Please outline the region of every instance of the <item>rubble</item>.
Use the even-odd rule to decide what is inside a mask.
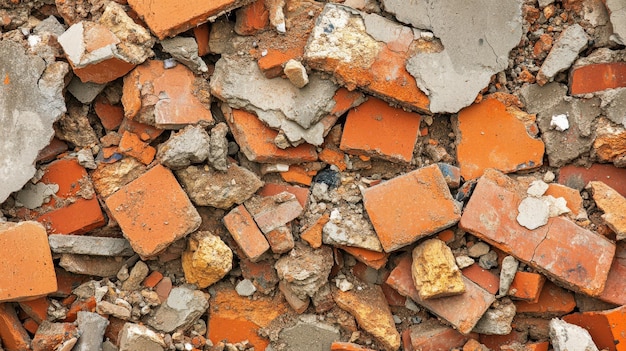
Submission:
[[[385,0],[245,0],[195,1],[25,0],[0,3],[0,309],[0,350],[187,350],[194,351],[307,350],[475,350],[622,349],[625,332],[626,247],[622,211],[626,194],[626,51],[622,3],[611,0],[437,2]]]

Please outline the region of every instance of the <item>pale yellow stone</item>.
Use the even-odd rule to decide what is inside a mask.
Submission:
[[[233,254],[231,250],[219,237],[214,235],[209,232],[197,232],[190,236],[187,248],[182,255],[182,264],[185,278],[188,283],[195,284],[200,288],[205,288],[215,283],[224,277],[232,268],[232,264]]]
[[[422,299],[427,299],[462,294],[465,290],[465,286],[463,281],[461,272],[456,264],[455,259],[450,248],[442,241],[438,239],[429,239],[417,246],[413,251],[412,276],[417,290]]]

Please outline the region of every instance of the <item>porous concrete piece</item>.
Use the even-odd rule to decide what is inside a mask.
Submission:
[[[104,200],[108,197],[124,186],[137,178],[146,171],[146,166],[136,159],[132,157],[126,157],[112,164],[100,163],[95,171],[91,173],[91,178],[96,191]]]
[[[255,61],[224,56],[215,64],[215,70],[210,83],[212,94],[221,100],[227,102],[231,107],[245,110],[255,113],[261,121],[272,128],[282,130],[291,143],[296,144],[303,140],[314,145],[322,145],[325,126],[319,121],[329,115],[335,106],[334,96],[338,86],[316,74],[310,76],[308,84],[300,90],[288,81],[281,78],[268,79],[263,74]]]
[[[511,285],[515,277],[519,265],[519,261],[512,256],[506,256],[503,260],[501,265],[499,290],[498,292],[499,296],[505,296],[508,292]]]
[[[371,223],[363,216],[363,212],[361,206],[357,204],[353,207],[341,207],[333,208],[330,214],[330,220],[323,226],[322,233],[322,240],[324,244],[331,245],[343,245],[365,249],[378,252],[382,252],[383,249],[380,241]],[[359,213],[357,209],[362,210]]]
[[[473,258],[478,258],[486,254],[490,251],[490,249],[489,245],[483,242],[478,242],[468,248],[468,255]]]
[[[533,197],[528,197],[521,201],[518,207],[518,215],[516,218],[519,224],[531,230],[538,228],[548,223],[548,220],[550,212],[550,208],[548,203],[542,199],[540,199]]]
[[[616,234],[616,240],[622,240],[626,238],[626,198],[604,183],[600,181],[593,181],[588,183],[588,188],[592,189],[592,196],[596,204],[604,213],[602,217],[607,224]]]
[[[429,13],[430,11],[428,0],[422,0],[406,2],[401,0],[383,0],[381,3],[385,10],[393,15],[401,22],[409,24],[416,28],[427,30],[432,30],[431,18]]]
[[[164,351],[166,348],[163,338],[153,331],[143,325],[131,323],[126,323],[120,332],[119,337],[119,351],[130,351],[145,350]]]
[[[442,52],[430,53],[418,53],[408,60],[406,68],[415,78],[418,85],[430,98],[430,110],[435,113],[442,112],[454,113],[471,104],[482,89],[487,86],[492,75],[507,68],[509,51],[518,44],[522,34],[522,0],[489,0],[478,5],[462,1],[448,1],[431,3],[420,1],[414,6],[426,8],[426,13],[403,13],[416,19],[413,22],[423,25],[424,21],[429,26],[424,29],[431,29],[434,35],[440,39],[444,48]],[[400,2],[395,0],[385,2],[385,6]],[[483,11],[487,7],[491,11]],[[492,16],[495,12],[499,16]]]
[[[244,279],[238,283],[235,288],[235,289],[240,296],[252,296],[256,290],[256,288],[250,279]]]
[[[610,15],[610,19],[613,29],[613,34],[611,37],[612,40],[621,45],[626,45],[626,6],[624,6],[624,3],[619,0],[606,0],[606,7],[608,8]]]
[[[220,122],[211,129],[210,138],[210,145],[208,159],[209,164],[219,171],[227,172],[228,166],[228,145],[227,134],[229,129],[226,123]]]
[[[569,68],[577,58],[579,53],[586,47],[589,39],[585,30],[577,23],[566,28],[557,39],[550,52],[544,61],[537,76],[537,82],[542,85],[550,81],[560,72]]]
[[[108,319],[101,316],[97,313],[82,311],[78,311],[76,321],[80,332],[80,336],[72,351],[84,351],[99,350],[102,344],[102,341],[104,337],[105,330],[109,324]]]
[[[9,40],[5,40],[0,43],[0,57],[9,58],[1,60],[0,65],[1,79],[0,92],[0,167],[0,203],[4,202],[11,193],[20,189],[36,173],[34,164],[40,150],[46,147],[54,135],[53,123],[61,117],[66,111],[65,101],[62,92],[64,84],[64,76],[69,72],[69,67],[66,63],[56,62],[47,66],[42,58],[27,55],[22,47],[17,43]]]
[[[290,253],[281,257],[275,264],[276,270],[280,279],[288,284],[289,287],[297,297],[303,300],[314,295],[322,286],[328,282],[328,277],[333,264],[333,256],[331,248],[326,245],[319,249],[314,249],[306,245],[298,243]]]
[[[340,334],[339,329],[331,325],[317,321],[317,316],[313,315],[302,315],[294,326],[282,329],[279,335],[279,342],[286,344],[285,351],[316,350],[329,350],[333,342],[340,340]]]
[[[175,172],[190,198],[196,206],[210,206],[224,209],[228,209],[235,204],[241,204],[252,196],[263,184],[259,177],[252,172],[235,164],[231,164],[228,168],[226,172],[217,171],[209,167],[190,166]]]
[[[198,46],[194,38],[186,37],[173,37],[175,38],[165,39],[160,42],[164,51],[170,54],[174,58],[186,66],[196,74],[200,74],[208,71],[208,68],[203,60],[198,56]]]
[[[59,184],[47,184],[40,182],[33,184],[29,182],[15,195],[16,204],[21,205],[29,209],[35,209],[50,201],[51,197],[59,191]]]
[[[555,318],[550,321],[549,326],[550,330],[549,332],[551,344],[555,351],[569,351],[573,350],[580,351],[597,351],[598,349],[587,330],[574,324],[571,324],[557,318]]]
[[[482,334],[489,335],[507,335],[511,333],[512,329],[511,324],[516,313],[516,306],[512,301],[507,298],[502,300],[495,302],[490,309],[488,309],[478,322],[472,331]]]
[[[169,168],[174,170],[184,168],[193,163],[202,163],[209,157],[210,139],[209,134],[205,131],[203,127],[198,125],[194,126],[190,125],[178,132],[171,135],[167,141],[159,145],[158,151],[156,157],[160,163]]]
[[[121,257],[97,256],[82,255],[66,254],[62,254],[59,265],[69,272],[79,274],[103,277],[115,277],[124,264],[124,259]]]
[[[156,310],[155,314],[146,320],[146,324],[159,331],[170,333],[178,329],[187,330],[201,315],[205,313],[209,306],[209,302],[204,292],[184,286],[179,286],[172,289],[166,301]]]
[[[118,305],[111,303],[107,301],[101,301],[97,303],[96,312],[102,315],[109,315],[119,319],[125,320],[129,320],[131,317],[131,310],[130,306],[127,307],[122,305]]]
[[[283,70],[285,74],[292,84],[298,88],[302,88],[307,85],[309,81],[308,76],[306,69],[302,63],[291,58],[285,65]]]
[[[147,276],[149,272],[149,268],[144,262],[140,260],[135,264],[130,272],[129,278],[124,281],[122,285],[122,290],[131,291],[138,290],[140,287],[143,281]]]
[[[387,351],[394,351],[399,349],[401,343],[400,336],[395,326],[394,320],[382,290],[379,285],[372,285],[360,290],[356,289],[344,292],[338,289],[333,289],[333,298],[339,307],[347,311],[354,316],[357,321],[359,326],[376,338],[383,346]]]
[[[120,238],[100,237],[80,235],[54,234],[50,234],[48,238],[51,251],[58,254],[65,253],[82,255],[105,256],[131,256],[135,253],[126,239]]]
[[[182,253],[182,266],[186,281],[191,284],[195,284],[202,289],[211,285],[223,278],[232,268],[232,264],[233,254],[230,248],[217,236],[209,232],[198,231],[189,237],[187,249]]]
[[[454,259],[451,249],[442,241],[438,239],[429,239],[417,246],[413,251],[412,275],[416,288],[419,292],[420,298],[425,299],[435,298],[462,294],[465,290],[465,285],[463,281],[461,272]]]
[[[601,106],[605,113],[606,117],[616,124],[620,124],[626,128],[626,88],[617,88],[615,89],[610,89],[598,94],[602,100],[602,104]]]

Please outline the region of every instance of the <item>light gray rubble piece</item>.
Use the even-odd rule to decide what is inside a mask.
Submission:
[[[352,206],[343,206],[335,208],[330,212],[330,220],[324,225],[322,235],[323,243],[329,245],[344,245],[362,248],[378,252],[382,252],[383,248],[374,229],[369,221],[363,215],[364,211],[359,203]]]
[[[516,313],[516,306],[510,299],[506,298],[496,302],[485,312],[472,331],[482,334],[489,335],[507,335],[511,333],[512,329],[511,324]]]
[[[127,257],[135,254],[126,238],[121,238],[100,237],[77,235],[51,234],[48,237],[50,247],[52,252],[60,254],[73,254],[82,255],[105,256],[123,256]]]
[[[516,274],[519,266],[519,261],[512,256],[506,256],[502,262],[500,275],[499,296],[503,296],[507,295],[507,294]]]
[[[162,40],[161,43],[164,51],[170,54],[174,58],[186,66],[196,74],[200,74],[208,71],[208,68],[203,60],[198,56],[198,46],[194,38],[177,36],[177,37]]]
[[[122,290],[130,291],[139,290],[140,286],[144,279],[148,276],[149,270],[148,266],[144,262],[140,260],[134,266],[130,272],[129,278],[125,280],[122,285]]]
[[[338,329],[331,325],[317,321],[317,316],[313,315],[304,315],[299,317],[299,321],[293,326],[282,330],[279,335],[279,342],[286,344],[285,351],[318,350],[329,350],[333,342],[340,340],[340,334]]]
[[[606,0],[606,7],[608,8],[610,15],[610,19],[613,29],[612,40],[621,45],[626,45],[626,5],[623,0]]]
[[[138,351],[143,350],[160,351],[164,351],[166,346],[163,338],[148,328],[142,325],[131,323],[126,323],[120,332],[119,337],[119,351]]]
[[[544,84],[553,79],[556,74],[569,68],[576,59],[578,55],[587,45],[589,38],[583,28],[578,24],[574,24],[565,29],[557,39],[550,52],[544,61],[537,76],[537,83]]]
[[[97,305],[96,310],[99,314],[106,315],[110,315],[117,318],[124,320],[128,320],[131,316],[131,309],[124,306],[114,304],[107,301],[100,301]]]
[[[63,254],[62,253],[59,265],[69,272],[79,274],[103,277],[115,277],[124,264],[124,259],[121,257],[115,257],[95,256],[85,255]]]
[[[238,283],[235,288],[235,289],[239,296],[252,296],[256,290],[256,288],[250,279],[244,279]]]
[[[382,2],[385,8],[394,8],[396,14],[402,12],[402,20],[433,31],[435,37],[439,38],[444,47],[443,51],[434,53],[418,53],[409,59],[406,67],[409,73],[414,76],[418,85],[430,98],[430,110],[434,113],[446,112],[454,113],[471,104],[479,92],[488,85],[492,75],[507,68],[509,52],[518,44],[522,35],[522,0],[483,0],[479,5],[474,2],[462,0],[440,1],[421,0],[408,2],[401,0],[387,0]],[[409,10],[418,7],[420,12]]]
[[[620,124],[624,127],[626,127],[626,88],[619,88],[615,89],[610,89],[603,92],[597,94],[601,99],[601,106],[607,118],[616,124]]]
[[[29,209],[35,209],[43,205],[44,203],[48,203],[50,199],[59,189],[59,184],[45,184],[40,182],[35,184],[29,182],[15,195],[16,205],[21,205]]]
[[[209,135],[202,126],[197,125],[195,126],[188,126],[176,133],[171,135],[168,140],[160,145],[156,156],[160,163],[169,168],[174,170],[184,168],[194,163],[203,163],[209,156],[210,139]]]
[[[89,104],[103,91],[107,84],[99,84],[91,82],[82,82],[78,76],[74,76],[67,87],[67,90],[77,99],[84,104]]]
[[[193,325],[193,323],[209,308],[209,302],[204,292],[190,288],[186,286],[180,286],[172,289],[166,301],[157,309],[155,314],[146,320],[146,324],[159,331],[170,333],[178,329],[185,330]]]
[[[549,326],[550,330],[549,333],[552,346],[555,351],[597,351],[598,349],[587,330],[579,326],[571,324],[559,319],[555,318],[550,321]]]
[[[210,138],[210,146],[208,158],[208,162],[217,170],[224,172],[228,170],[228,145],[227,134],[229,130],[227,124],[223,122],[220,122],[211,129]]]
[[[542,199],[533,197],[527,197],[521,201],[518,207],[519,214],[516,218],[519,224],[531,230],[533,230],[547,224],[549,216],[550,208],[548,203]]]
[[[75,351],[86,351],[99,350],[103,341],[105,330],[109,324],[108,319],[101,316],[97,313],[83,311],[79,311],[77,315],[76,321],[81,334],[76,344],[72,350]]]
[[[324,125],[319,121],[324,117],[328,116],[335,105],[334,96],[338,86],[316,74],[309,75],[309,83],[300,90],[287,80],[280,78],[269,79],[264,76],[255,61],[223,56],[215,65],[215,71],[210,82],[211,94],[228,103],[231,107],[246,110],[252,112],[269,127],[282,130],[293,145],[305,141],[314,145],[322,145],[324,136]]]
[[[328,282],[328,277],[333,264],[333,257],[332,250],[327,245],[319,249],[314,249],[306,245],[298,243],[292,251],[288,254],[283,256],[276,262],[275,267],[279,278],[286,283],[295,295],[302,300],[314,296],[318,289]]]
[[[0,88],[0,203],[4,202],[11,193],[21,189],[35,174],[35,161],[40,150],[47,146],[54,135],[53,123],[66,111],[65,101],[62,92],[64,85],[64,78],[69,70],[69,64],[62,62],[54,62],[47,66],[42,58],[27,55],[21,45],[9,40],[0,41],[0,78]]]

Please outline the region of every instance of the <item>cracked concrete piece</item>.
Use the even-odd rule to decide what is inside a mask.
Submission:
[[[59,184],[45,184],[40,182],[35,184],[27,183],[20,191],[16,193],[15,199],[17,205],[21,205],[29,209],[35,209],[41,206],[45,203],[49,202],[51,196],[55,194],[59,189]]]
[[[519,213],[516,219],[519,224],[531,230],[535,229],[547,224],[550,211],[549,205],[542,199],[532,197],[528,197],[522,200],[518,208]]]
[[[99,94],[103,91],[107,84],[101,84],[90,82],[82,82],[78,76],[74,76],[67,87],[67,90],[83,104],[90,104],[96,97]]]
[[[542,85],[553,79],[556,74],[569,68],[577,58],[579,53],[586,47],[589,39],[584,29],[579,24],[575,24],[565,29],[558,38],[542,65],[537,77],[538,84]]]
[[[171,135],[167,141],[159,145],[159,148],[156,157],[159,162],[165,166],[173,170],[184,168],[193,163],[202,163],[209,157],[210,138],[208,134],[202,126],[188,126],[177,133]]]
[[[597,347],[594,343],[588,331],[580,326],[568,323],[560,319],[554,318],[549,322],[549,332],[551,344],[555,351],[598,351]]]
[[[165,39],[160,42],[164,51],[168,53],[178,61],[186,66],[197,74],[208,72],[208,68],[204,61],[198,56],[198,46],[194,38],[186,37],[173,37],[175,38]]]
[[[229,129],[226,123],[220,122],[211,129],[210,136],[210,145],[208,159],[208,163],[216,169],[220,171],[226,172],[228,168],[228,143],[227,134]]]
[[[549,185],[541,180],[536,180],[532,182],[527,190],[527,194],[530,196],[536,197],[540,197],[548,190],[549,186]]]
[[[178,329],[185,330],[193,325],[193,324],[201,315],[205,313],[209,306],[209,302],[204,292],[184,286],[180,286],[172,289],[166,301],[157,309],[155,314],[146,320],[146,324],[159,331],[170,333]]]
[[[129,276],[122,284],[122,290],[129,291],[139,290],[142,282],[146,278],[149,273],[149,268],[144,262],[140,260],[135,264],[130,272]]]
[[[418,85],[430,98],[430,110],[434,113],[445,112],[454,113],[471,104],[479,93],[489,82],[492,75],[507,68],[509,51],[518,44],[522,35],[522,0],[491,0],[483,1],[480,6],[461,0],[454,1],[438,1],[427,4],[427,12],[434,35],[440,39],[444,49],[437,53],[419,53],[408,59],[406,68],[415,78]],[[422,21],[423,13],[417,15],[418,22]]]
[[[339,207],[333,209],[330,214],[330,220],[324,225],[322,235],[323,243],[329,245],[343,245],[362,248],[378,252],[382,252],[383,249],[379,239],[370,222],[363,215],[362,207],[360,212],[354,211],[347,207]]]
[[[340,330],[331,325],[317,321],[317,315],[302,315],[296,325],[284,329],[280,331],[279,338],[279,342],[286,344],[285,351],[318,350],[329,350],[333,342],[340,340]]]
[[[615,123],[620,124],[626,128],[626,88],[618,88],[616,89],[610,89],[597,94],[601,99],[601,106],[605,113],[606,117]]]
[[[254,61],[223,56],[215,65],[215,71],[210,81],[211,94],[226,102],[232,107],[242,109],[255,113],[265,124],[274,129],[282,129],[291,143],[296,144],[303,140],[314,145],[321,145],[323,141],[324,127],[320,120],[329,115],[335,105],[334,96],[338,86],[316,74],[309,76],[309,83],[300,90],[287,80],[280,78],[269,79],[265,77]]]
[[[613,28],[613,32],[612,39],[617,43],[621,45],[626,45],[626,4],[621,0],[606,0],[606,7],[608,8],[610,15],[610,20]]]
[[[506,296],[517,272],[519,261],[512,256],[506,256],[503,260],[501,265],[499,290],[498,292],[499,296]]]
[[[507,335],[511,333],[512,329],[511,324],[516,313],[516,306],[510,299],[506,298],[496,302],[488,309],[477,323],[473,329],[472,332],[488,335]]]
[[[72,350],[75,351],[84,351],[99,350],[105,333],[105,330],[109,324],[109,322],[107,318],[101,316],[97,313],[82,311],[78,311],[76,321],[81,334],[77,342]]]
[[[382,0],[381,3],[385,10],[391,13],[401,22],[409,24],[416,28],[428,30],[432,30],[431,19],[430,17],[431,5],[428,0],[407,1],[405,0]]]
[[[105,256],[131,256],[135,254],[126,238],[121,238],[99,237],[82,235],[52,234],[47,237],[48,239],[51,251],[58,254],[63,253],[84,255]]]
[[[72,273],[95,276],[102,277],[115,277],[124,264],[124,260],[120,257],[100,256],[66,254],[62,254],[59,265],[67,271]]]
[[[5,39],[0,45],[0,66],[0,98],[0,203],[4,202],[11,193],[21,189],[35,173],[35,161],[40,150],[47,146],[54,134],[53,124],[66,111],[65,102],[62,92],[64,84],[64,76],[69,72],[69,66],[62,62],[55,62],[46,67],[45,62],[39,57],[27,55],[19,44]]]
[[[119,351],[129,351],[146,350],[163,351],[167,348],[162,337],[143,325],[131,323],[126,323],[120,332],[119,337]]]

